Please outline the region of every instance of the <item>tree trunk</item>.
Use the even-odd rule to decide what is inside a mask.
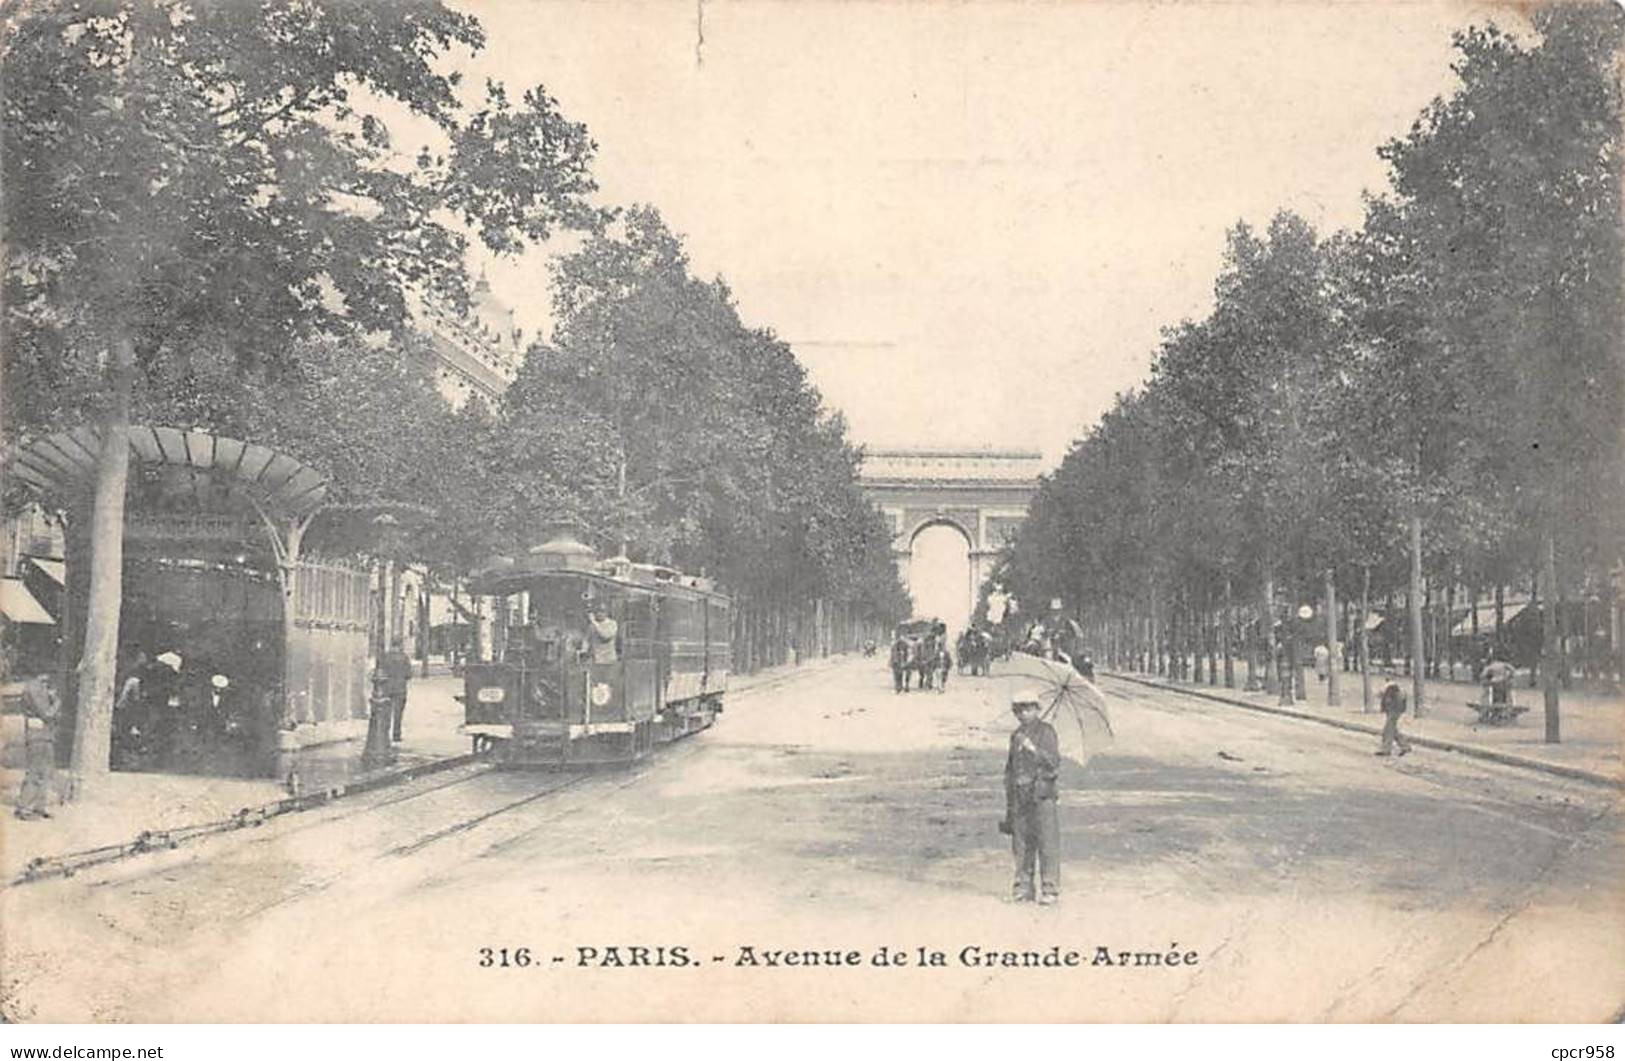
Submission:
[[[109,369],[111,402],[102,426],[90,531],[90,574],[83,653],[79,662],[75,724],[66,799],[74,801],[94,789],[110,771],[112,713],[122,602],[124,516],[129,460],[129,420],[135,358],[133,339],[121,336],[113,341]]]
[[[420,676],[426,679],[429,675],[429,638],[430,598],[428,586],[428,573],[427,568],[418,587],[415,646],[420,662]]]
[[[1547,638],[1545,634],[1544,621],[1545,612],[1550,610],[1544,608],[1545,593],[1541,586],[1540,570],[1542,562],[1542,547],[1537,545],[1534,569],[1530,572],[1530,603],[1528,607],[1538,609],[1543,617],[1543,637],[1538,659],[1531,665],[1530,672],[1529,685],[1531,689],[1539,687],[1541,678],[1547,668],[1547,660],[1545,656]]]
[[[1471,658],[1467,661],[1474,671],[1468,678],[1476,678],[1481,654],[1481,634],[1478,608],[1483,589],[1476,581],[1471,590],[1470,615],[1470,634],[1472,650]]]
[[[1625,614],[1625,604],[1617,599],[1611,603],[1609,616],[1610,630],[1610,663],[1614,681],[1625,683],[1625,638],[1621,622],[1622,614]]]
[[[1226,688],[1235,689],[1234,661],[1231,640],[1234,618],[1234,607],[1231,578],[1227,575],[1224,582],[1224,592],[1223,613],[1219,633],[1221,654],[1223,658],[1224,684]]]
[[[1494,590],[1494,610],[1495,614],[1494,641],[1495,651],[1498,655],[1505,650],[1504,637],[1504,603],[1505,585],[1498,580]]]
[[[1350,651],[1354,644],[1353,635],[1354,629],[1351,617],[1351,601],[1345,597],[1340,599],[1340,607],[1339,628],[1342,632],[1342,636],[1339,640],[1341,647],[1332,646],[1334,658],[1332,664],[1346,672],[1352,671]]]
[[[1425,653],[1422,608],[1422,557],[1421,518],[1419,511],[1412,510],[1409,519],[1410,554],[1410,572],[1409,585],[1412,665],[1411,669],[1413,692],[1412,709],[1413,717],[1422,718],[1425,708]]]
[[[1553,602],[1557,627],[1557,668],[1561,687],[1566,690],[1571,687],[1571,673],[1572,661],[1569,650],[1571,631],[1566,609],[1567,599],[1561,581],[1554,583],[1554,591],[1547,595]]]
[[[1580,676],[1588,681],[1593,678],[1594,672],[1591,630],[1590,599],[1582,590],[1581,601],[1581,624],[1579,644],[1580,648]]]
[[[1443,649],[1446,661],[1447,677],[1453,681],[1456,676],[1456,665],[1457,661],[1453,633],[1455,603],[1456,577],[1453,571],[1446,585],[1446,605],[1441,624],[1441,632],[1444,639]]]
[[[1167,644],[1168,664],[1168,679],[1177,681],[1184,679],[1184,646],[1181,641],[1184,633],[1181,621],[1182,617],[1177,594],[1171,602],[1168,611],[1165,640]]]
[[[1272,576],[1266,575],[1262,582],[1260,628],[1259,640],[1261,644],[1264,681],[1263,685],[1265,692],[1279,692],[1280,678],[1276,664],[1276,644],[1274,630],[1274,585]]]
[[[1202,640],[1207,659],[1207,678],[1209,686],[1216,686],[1218,682],[1217,641],[1217,632],[1213,629],[1214,613],[1211,590],[1204,595],[1205,606],[1202,616]]]
[[[1429,678],[1438,677],[1437,627],[1436,606],[1434,590],[1434,579],[1425,576],[1423,584],[1423,620],[1424,638],[1422,642],[1423,659],[1427,662],[1422,672]]]
[[[627,436],[624,425],[621,432],[622,443],[619,450],[617,466],[617,498],[619,505],[620,534],[618,556],[629,556],[629,539],[627,533],[629,518],[626,505],[627,489],[627,460],[624,440]]]
[[[1541,595],[1546,604],[1542,614],[1542,675],[1544,691],[1545,739],[1547,743],[1560,743],[1560,683],[1558,671],[1555,546],[1554,536],[1549,526],[1542,529],[1541,554]]]
[[[1340,682],[1341,653],[1337,638],[1338,626],[1334,573],[1333,569],[1327,568],[1324,575],[1325,617],[1327,644],[1327,706],[1332,707],[1340,706]]]
[[[1362,695],[1362,711],[1371,712],[1370,654],[1368,626],[1369,622],[1371,570],[1369,564],[1363,568],[1361,598],[1359,612],[1358,649],[1358,660],[1361,677]]]
[[[1394,617],[1393,591],[1391,587],[1385,591],[1384,609],[1385,633],[1383,643],[1386,665],[1392,668],[1394,661],[1393,649],[1394,643],[1393,627],[1387,625]]]

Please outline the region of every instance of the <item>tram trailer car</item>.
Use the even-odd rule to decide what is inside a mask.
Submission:
[[[463,731],[500,766],[540,766],[631,762],[663,745],[710,726],[722,709],[731,663],[731,602],[704,579],[686,577],[669,568],[631,563],[623,557],[600,562],[589,546],[563,535],[537,547],[520,561],[488,569],[469,582],[471,591],[499,598],[492,662],[469,662],[465,671]],[[591,616],[599,610],[616,624],[612,640],[595,633]]]

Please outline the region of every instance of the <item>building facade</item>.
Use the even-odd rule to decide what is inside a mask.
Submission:
[[[418,326],[428,338],[433,362],[428,366],[437,389],[454,408],[460,408],[473,396],[478,396],[488,405],[493,405],[516,376],[524,355],[525,334],[515,321],[513,310],[495,297],[482,274],[471,292],[469,312],[463,314],[441,303],[427,301],[420,306],[416,315]]]

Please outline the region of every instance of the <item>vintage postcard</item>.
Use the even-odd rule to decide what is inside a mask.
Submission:
[[[1624,1012],[1625,322],[1621,260],[1621,10],[1616,4],[1001,2],[919,0],[20,0],[0,6],[4,205],[4,820],[0,824],[0,1017],[14,1023],[788,1022],[1409,1023],[1618,1021]]]

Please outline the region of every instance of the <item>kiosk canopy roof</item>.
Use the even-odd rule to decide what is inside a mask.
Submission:
[[[327,496],[328,482],[320,473],[288,455],[257,444],[204,432],[163,426],[131,425],[128,429],[131,460],[143,465],[187,469],[283,515],[301,516],[321,505]],[[100,428],[85,426],[33,440],[15,453],[10,464],[13,476],[44,496],[61,498],[93,485],[101,440]]]

